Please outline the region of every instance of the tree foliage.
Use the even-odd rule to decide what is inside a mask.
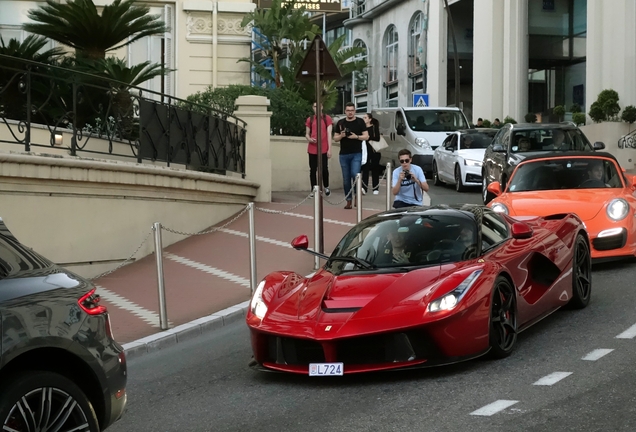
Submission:
[[[535,113],[527,113],[524,118],[527,124],[528,123],[536,123],[537,119],[537,117]]]
[[[636,107],[632,105],[628,105],[630,106],[625,107],[622,113],[621,118],[624,122],[631,123],[629,124],[636,122]]]
[[[572,115],[572,120],[577,126],[584,125],[585,125],[586,121],[586,117],[585,113],[581,112],[574,112]]]
[[[620,110],[620,107],[618,103],[619,99],[618,93],[611,89],[607,89],[600,92],[595,102],[590,107],[589,114],[593,121],[597,122],[608,121],[617,121]]]

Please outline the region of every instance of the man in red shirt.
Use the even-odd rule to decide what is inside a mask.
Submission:
[[[333,125],[331,117],[322,113],[322,118],[320,122],[321,130],[322,171],[322,179],[326,197],[330,195],[329,182],[328,160],[331,156],[332,128]],[[311,191],[317,184],[318,155],[317,136],[317,119],[315,114],[316,108],[316,103],[314,102],[313,107],[314,115],[306,119],[306,134],[305,136],[308,141],[308,149],[310,172]],[[322,103],[321,105],[321,113],[322,111]]]

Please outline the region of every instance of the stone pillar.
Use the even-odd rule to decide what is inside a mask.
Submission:
[[[528,18],[528,0],[507,0],[505,5],[504,12],[503,64],[502,111],[501,121],[505,116],[510,116],[520,123],[525,122],[525,115],[528,111],[528,75],[529,53]]]
[[[429,1],[428,32],[427,67],[427,88],[426,90],[429,95],[429,102],[430,106],[447,106],[447,73],[448,61],[447,57],[448,43],[448,17],[442,0]]]
[[[474,12],[474,39],[475,43],[473,49],[473,121],[480,117],[492,121],[498,117],[502,122],[504,115],[503,97],[504,69],[503,65],[504,59],[504,14],[505,0],[479,0],[479,6],[475,5]]]
[[[272,167],[270,147],[270,118],[272,113],[268,111],[269,101],[266,97],[250,95],[238,97],[236,101],[237,108],[233,115],[247,123],[246,128],[246,180],[261,184],[254,201],[261,202],[271,202],[272,182]]]
[[[587,0],[587,36],[585,106],[586,113],[603,89],[612,89],[618,92],[619,98],[619,105],[623,108],[628,105],[636,105],[636,80],[634,76],[636,69],[636,27],[634,23],[636,19],[636,2],[632,0],[614,0],[610,3],[606,1],[596,0]]]

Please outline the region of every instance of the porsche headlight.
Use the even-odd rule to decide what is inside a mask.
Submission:
[[[499,203],[493,203],[491,209],[495,212],[502,213],[508,215],[509,213],[508,207],[503,204]]]
[[[262,295],[263,290],[265,285],[265,281],[261,281],[257,287],[253,295],[250,305],[250,309],[253,314],[262,320],[267,312],[267,307],[263,300]]]
[[[482,161],[474,160],[464,159],[464,163],[466,166],[481,167],[482,165]]]
[[[428,141],[424,138],[416,138],[415,140],[415,144],[420,147],[421,147],[426,150],[430,150],[431,148],[431,147]]]
[[[611,201],[608,206],[606,211],[609,218],[615,221],[619,221],[625,218],[629,211],[629,204],[623,199],[619,198]]]
[[[428,312],[435,312],[449,310],[455,307],[474,283],[482,272],[482,270],[477,270],[472,273],[452,291],[437,299],[428,304]]]

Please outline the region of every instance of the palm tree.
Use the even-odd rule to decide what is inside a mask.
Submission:
[[[112,4],[103,7],[101,16],[92,0],[67,0],[66,4],[51,0],[46,0],[46,4],[28,12],[28,16],[34,23],[23,24],[23,30],[49,38],[75,49],[77,57],[84,57],[94,59],[104,59],[106,52],[118,49],[146,36],[164,34],[168,30],[159,16],[149,15],[149,7],[136,5],[134,0],[114,0]]]

